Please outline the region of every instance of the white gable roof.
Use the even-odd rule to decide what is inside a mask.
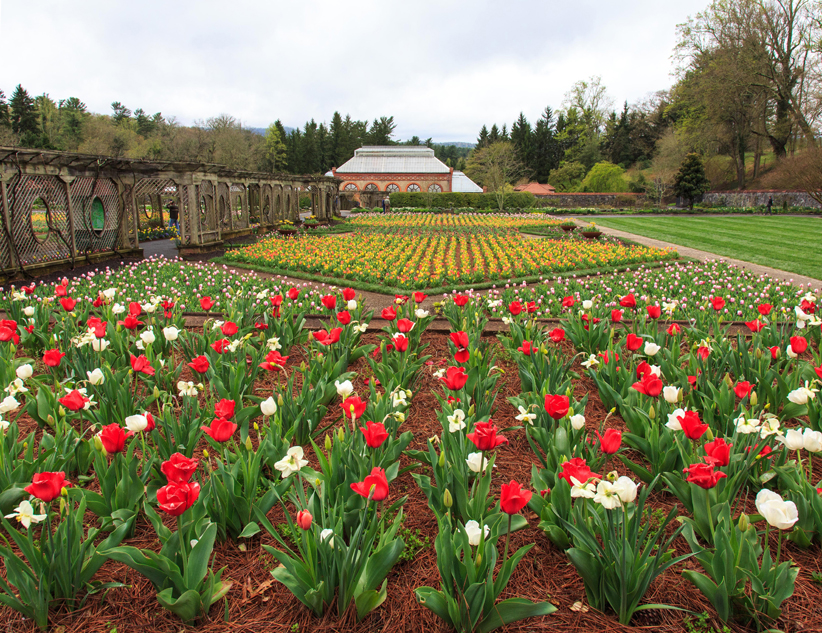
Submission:
[[[335,170],[337,174],[353,173],[395,173],[400,174],[440,173],[447,174],[451,169],[435,157],[434,150],[426,147],[404,146],[368,146],[355,150],[354,157]]]
[[[478,193],[482,193],[483,189],[462,172],[460,171],[454,171],[452,181],[452,192]]]

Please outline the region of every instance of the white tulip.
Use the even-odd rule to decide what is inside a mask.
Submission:
[[[108,288],[102,292],[105,298],[109,300],[113,299],[116,294],[117,290],[114,288]]]
[[[29,391],[25,386],[23,380],[17,378],[9,384],[5,390],[11,395],[15,395],[19,393],[25,393]]]
[[[119,304],[115,304],[112,308],[112,312],[114,315],[118,315],[123,313],[127,310],[126,309],[123,305],[118,303]]]
[[[569,418],[573,429],[576,430],[580,430],[584,428],[586,423],[586,419],[585,419],[584,415],[579,414],[575,414]]]
[[[591,300],[585,300],[582,302],[582,306],[584,310],[590,310],[593,306],[593,301]]]
[[[631,503],[636,499],[638,487],[637,484],[628,477],[624,476],[620,476],[614,483],[613,487],[620,499],[622,503]]]
[[[273,397],[269,397],[260,403],[260,408],[263,415],[267,417],[271,416],[275,414],[277,410],[277,404]]]
[[[649,341],[644,344],[644,351],[645,355],[650,356],[654,356],[660,351],[661,347],[653,342]]]
[[[607,509],[614,509],[621,506],[622,502],[615,486],[616,485],[606,480],[602,480],[597,484],[596,493],[593,498],[594,502],[600,504]]]
[[[650,365],[650,370],[652,374],[658,377],[661,377],[661,367],[659,366],[654,365]]]
[[[92,371],[86,371],[89,382],[93,385],[100,385],[104,383],[105,379],[104,374],[100,368],[96,368]]]
[[[792,359],[796,359],[798,355],[794,352],[792,346],[789,344],[786,349],[787,356]],[[804,327],[804,323],[803,322],[802,327]]]
[[[780,424],[778,419],[774,417],[765,420],[760,428],[760,435],[763,439],[772,435],[779,434],[780,430]]]
[[[670,404],[676,403],[679,399],[681,389],[677,387],[673,386],[665,386],[663,389],[663,396],[666,402]]]
[[[795,504],[791,501],[784,501],[780,495],[767,489],[761,489],[756,497],[755,504],[758,512],[771,526],[783,530],[790,529],[798,520],[798,512]]]
[[[28,317],[33,317],[35,313],[35,308],[32,306],[28,306],[24,308],[24,315]]]
[[[740,434],[754,434],[759,432],[761,423],[759,419],[747,419],[743,416],[741,416],[735,420],[736,431]]]
[[[342,399],[348,398],[354,391],[353,385],[350,380],[346,380],[342,382],[335,380],[335,385],[337,393]]]
[[[487,539],[490,533],[490,529],[488,525],[484,525],[482,530],[480,529],[478,521],[470,520],[465,524],[464,528],[469,540],[469,545],[473,546],[477,546],[480,544],[484,531],[484,535]]]
[[[358,305],[356,300],[352,299],[347,302],[347,310],[352,311],[352,310],[356,310]]]
[[[101,352],[106,350],[110,345],[109,341],[103,339],[99,339],[95,338],[91,343],[92,347],[96,352]]]
[[[148,425],[148,422],[146,416],[138,414],[125,417],[125,423],[128,430],[136,433],[144,431]]]
[[[806,451],[814,453],[818,452],[822,452],[822,432],[812,430],[811,428],[805,428],[803,435],[803,447]]]
[[[274,464],[275,469],[281,472],[284,479],[296,472],[300,471],[303,467],[308,465],[309,461],[304,459],[304,453],[302,447],[296,446],[288,449],[286,456]]]
[[[415,316],[419,319],[425,318],[429,316],[429,311],[419,308],[418,307],[415,311]]]
[[[487,458],[483,459],[481,452],[473,452],[468,455],[466,462],[470,470],[475,473],[479,473],[481,469],[483,472],[487,468],[488,460]]]
[[[17,409],[21,405],[13,396],[9,395],[4,399],[0,403],[0,414],[8,413]]]
[[[156,339],[153,330],[150,328],[140,333],[140,339],[144,345],[150,345],[154,343]]]
[[[0,431],[1,431],[5,432],[8,428],[10,426],[9,422],[0,418]]]
[[[778,435],[777,439],[784,444],[789,451],[797,451],[802,449],[804,445],[803,435],[801,431],[796,429],[788,429],[785,435]]]
[[[327,540],[329,546],[333,549],[334,537],[334,533],[332,529],[326,528],[321,531],[320,536],[320,542],[326,542]]]
[[[788,393],[788,400],[793,403],[799,405],[806,405],[810,399],[811,400],[815,398],[815,393],[807,387],[800,387]]]
[[[279,341],[279,337],[272,337],[267,340],[267,346],[270,351],[275,351],[283,348]]]
[[[24,364],[17,367],[16,372],[17,377],[22,380],[26,380],[33,375],[33,368],[31,364]]]
[[[178,339],[180,330],[174,326],[170,326],[163,329],[163,334],[166,341],[174,341]]]
[[[679,419],[680,417],[684,417],[685,413],[685,409],[679,408],[668,414],[668,420],[665,426],[670,429],[676,431],[681,431],[682,429]]]

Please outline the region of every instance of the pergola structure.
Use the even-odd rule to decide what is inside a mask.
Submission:
[[[72,266],[114,255],[133,255],[139,252],[139,212],[160,211],[164,203],[173,200],[179,208],[180,252],[214,249],[225,240],[251,231],[258,225],[265,229],[284,219],[298,220],[300,192],[311,194],[313,214],[321,219],[330,219],[336,210],[339,179],[325,176],[305,176],[238,171],[214,164],[127,159],[31,149],[0,147],[0,275],[6,278],[19,272]]]

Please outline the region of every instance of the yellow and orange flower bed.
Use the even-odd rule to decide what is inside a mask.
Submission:
[[[358,218],[351,223],[368,228],[361,232],[333,237],[305,235],[296,238],[266,237],[254,245],[227,252],[226,260],[277,269],[299,271],[339,279],[355,280],[407,289],[418,289],[512,279],[535,275],[673,259],[677,257],[675,251],[594,241],[526,240],[515,230],[530,218],[513,217],[417,215],[415,225],[409,214],[382,218]],[[536,223],[546,226],[545,219]]]

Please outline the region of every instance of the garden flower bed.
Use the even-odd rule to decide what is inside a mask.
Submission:
[[[743,285],[738,296],[757,304],[746,336],[730,337],[725,311],[733,296],[713,291],[683,308],[695,316],[686,326],[674,323],[661,302],[675,274],[696,286],[724,284],[722,267],[660,272],[659,287],[645,296],[580,286],[560,299],[560,323],[537,324],[538,304],[527,297],[451,295],[438,308],[452,330],[448,336],[427,333],[434,316],[415,292],[378,312],[386,327],[368,328],[374,314],[351,289],[316,292],[238,276],[226,269],[156,263],[129,272],[100,274],[55,286],[16,288],[6,295],[0,333],[1,416],[0,508],[3,512],[3,616],[16,629],[179,631],[185,622],[202,630],[495,630],[587,630],[644,627],[681,632],[692,612],[739,630],[815,630],[822,589],[814,582],[822,533],[822,484],[814,456],[822,450],[820,297],[785,287],[786,310],[779,310]],[[483,337],[488,317],[503,312],[509,331]],[[201,328],[185,327],[184,311],[215,313]],[[315,310],[326,315],[323,329],[308,333],[304,318]],[[645,270],[632,284],[652,283]]]

